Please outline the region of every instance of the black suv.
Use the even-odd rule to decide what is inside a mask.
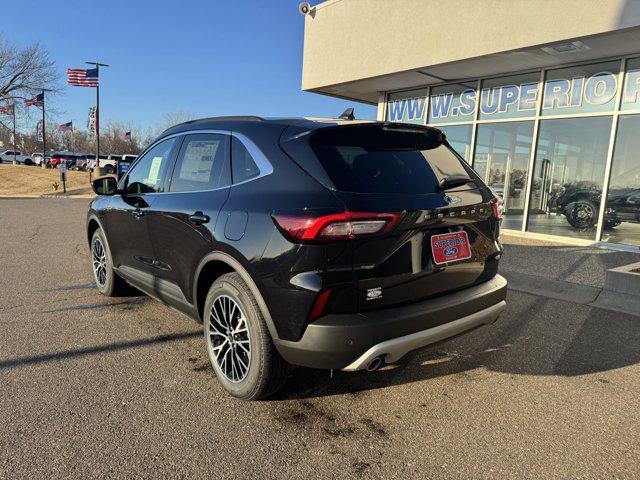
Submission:
[[[450,147],[442,131],[428,127],[394,123],[325,119],[264,119],[256,117],[226,117],[192,121],[170,128],[152,143],[118,182],[112,177],[98,178],[92,186],[99,195],[91,204],[86,224],[96,285],[103,295],[117,295],[129,284],[204,323],[206,347],[217,377],[228,392],[243,399],[261,399],[282,387],[291,364],[324,369],[373,370],[384,363],[394,362],[410,351],[495,321],[505,307],[506,281],[497,274],[502,248],[498,240],[500,217],[499,202],[470,167]]]

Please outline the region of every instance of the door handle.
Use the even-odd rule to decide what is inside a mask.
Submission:
[[[139,220],[143,217],[145,216],[145,212],[144,212],[139,209],[137,209],[132,212],[132,215],[135,220]]]
[[[197,225],[201,225],[202,224],[207,223],[210,221],[210,217],[206,215],[199,211],[189,216],[189,220],[193,223]]]

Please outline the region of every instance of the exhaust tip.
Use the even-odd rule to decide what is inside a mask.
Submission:
[[[378,369],[382,364],[382,356],[378,356],[368,362],[366,366],[366,370],[369,371],[373,371]]]

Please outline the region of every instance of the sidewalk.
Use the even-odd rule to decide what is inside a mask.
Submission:
[[[500,238],[506,248],[500,266],[501,273],[509,282],[510,289],[545,297],[640,316],[640,297],[622,294],[603,289],[607,270],[640,261],[640,254],[636,253],[615,251],[591,247],[579,247],[504,235]]]

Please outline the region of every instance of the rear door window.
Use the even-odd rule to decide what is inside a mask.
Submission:
[[[436,192],[444,179],[471,179],[468,169],[460,160],[443,142],[436,132],[421,131],[387,130],[378,126],[360,126],[356,128],[319,129],[310,140],[311,147],[330,179],[339,191],[362,193],[406,193],[415,194]],[[470,187],[474,189],[474,184],[470,182]]]
[[[229,164],[229,155],[228,136],[223,134],[194,134],[186,136],[181,148],[173,173],[169,190],[173,192],[183,192],[214,189],[230,185]]]

